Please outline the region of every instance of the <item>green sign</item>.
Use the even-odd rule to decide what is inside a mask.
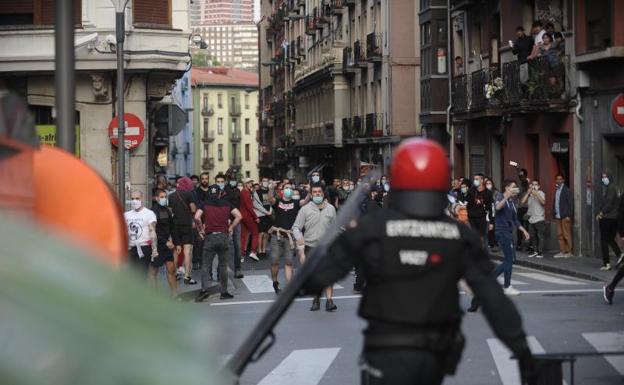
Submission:
[[[56,146],[56,125],[35,125],[35,127],[40,143],[52,146]],[[79,125],[76,125],[76,137],[75,152],[76,156],[80,157],[80,129]]]

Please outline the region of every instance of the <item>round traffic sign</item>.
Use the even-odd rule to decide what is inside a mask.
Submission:
[[[612,115],[614,119],[620,126],[624,126],[624,94],[620,94],[613,100],[611,108]]]
[[[133,149],[139,146],[143,139],[145,134],[145,128],[143,123],[140,118],[133,114],[129,113],[124,113],[125,130],[124,139],[124,146],[128,149]],[[111,142],[114,146],[118,146],[118,117],[114,115],[108,126],[108,131]]]

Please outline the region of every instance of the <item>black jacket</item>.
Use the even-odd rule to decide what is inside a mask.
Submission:
[[[617,191],[615,185],[611,184],[608,186],[602,186],[602,190],[600,210],[602,213],[604,218],[611,219],[616,219],[618,215],[618,200]]]
[[[560,214],[560,219],[571,218],[573,215],[573,205],[571,193],[568,187],[564,185],[561,192],[560,197],[560,208],[559,206]],[[556,211],[555,207],[556,203],[556,188],[553,194],[553,218],[556,218]]]
[[[240,208],[240,192],[237,187],[232,187],[226,184],[225,189],[227,196],[227,198],[234,208]]]
[[[368,339],[372,334],[389,332],[395,334],[401,329],[406,334],[435,329],[458,330],[463,313],[459,306],[460,296],[457,286],[458,281],[464,277],[483,306],[484,313],[495,333],[513,352],[519,355],[526,352],[526,340],[520,316],[512,302],[504,295],[501,287],[492,274],[493,266],[475,233],[467,227],[443,215],[436,219],[416,219],[392,209],[381,209],[370,213],[361,219],[357,227],[347,230],[336,239],[305,286],[307,291],[317,293],[348,274],[355,265],[361,266],[367,283],[359,308],[359,315],[370,323],[365,335]]]
[[[534,39],[529,36],[525,35],[522,37],[517,39],[514,43],[512,51],[518,58],[518,62],[521,64],[526,63],[527,57],[531,54],[534,44]]]
[[[492,212],[493,200],[492,191],[485,189],[483,191],[479,191],[473,187],[467,193],[465,198],[467,202],[467,210],[469,218],[484,218],[487,212],[491,221],[493,217]]]

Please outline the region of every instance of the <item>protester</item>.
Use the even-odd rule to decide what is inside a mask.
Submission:
[[[150,265],[148,274],[151,281],[157,287],[157,272],[165,264],[168,284],[170,289],[171,297],[176,297],[177,291],[176,269],[175,269],[173,253],[174,245],[172,239],[174,228],[173,214],[168,205],[167,192],[161,189],[157,189],[155,194],[156,202],[152,208],[157,220],[155,231],[157,236],[157,248],[158,256],[154,258]]]
[[[533,180],[530,188],[522,198],[523,203],[528,203],[528,212],[529,232],[533,251],[527,256],[530,258],[534,257],[543,258],[543,254],[546,228],[545,215],[545,193],[541,191],[539,181]]]
[[[176,191],[169,195],[169,206],[172,210],[174,217],[174,225],[173,242],[176,247],[174,253],[174,258],[176,266],[182,251],[184,256],[183,266],[184,270],[184,283],[188,285],[193,285],[197,283],[191,276],[192,267],[191,260],[193,244],[193,214],[196,209],[196,204],[194,201],[193,184],[189,177],[183,177],[178,180]]]
[[[516,29],[516,41],[510,44],[513,54],[517,55],[519,65],[527,62],[527,58],[532,54],[534,44],[534,39],[526,35],[523,27],[519,25]]]
[[[324,199],[324,193],[322,185],[318,184],[312,184],[310,193],[312,202],[305,205],[300,209],[292,228],[293,234],[296,240],[299,257],[301,264],[305,263],[306,255],[311,255],[312,251],[317,245],[320,239],[331,223],[336,215],[335,208]],[[335,311],[337,307],[332,300],[333,288],[328,286],[325,290],[327,300],[326,305],[326,311]],[[316,311],[320,309],[320,299],[317,295],[313,300],[311,311]]]
[[[242,215],[241,226],[241,261],[243,261],[245,256],[247,253],[248,241],[248,237],[251,236],[251,249],[249,255],[250,258],[255,261],[260,261],[257,255],[258,241],[258,226],[259,220],[254,209],[254,205],[252,196],[253,190],[253,181],[250,177],[243,180],[243,188],[240,195],[240,211]]]
[[[349,180],[347,179],[343,179],[341,184],[337,189],[335,204],[334,206],[335,206],[337,210],[345,203],[349,196],[351,191],[350,186],[351,185]]]
[[[600,270],[607,271],[611,270],[609,247],[614,251],[616,258],[620,258],[622,253],[615,239],[617,232],[618,225],[617,221],[618,213],[618,200],[617,191],[614,183],[612,183],[612,176],[607,172],[603,172],[601,179],[602,190],[600,208],[596,218],[599,222],[600,239],[603,264]]]
[[[260,186],[256,193],[258,199],[254,199],[254,208],[260,221],[258,224],[259,239],[258,252],[258,256],[263,259],[267,257],[266,252],[269,239],[268,231],[272,225],[272,207],[269,200],[269,179],[266,177],[262,177]]]
[[[474,175],[473,183],[473,187],[469,189],[466,196],[468,219],[471,227],[477,234],[481,240],[484,246],[486,245],[487,233],[489,226],[487,219],[489,217],[493,217],[492,213],[492,208],[493,198],[491,192],[484,186],[484,175],[479,173]]]
[[[553,258],[563,258],[572,256],[572,240],[571,229],[573,209],[573,204],[571,192],[565,184],[565,178],[561,175],[556,175],[556,190],[554,196],[554,201],[553,205],[554,211],[554,221],[556,225],[559,247],[559,253],[555,254]]]
[[[492,251],[498,251],[498,249],[495,234],[495,217],[496,213],[495,206],[495,202],[492,202],[492,209],[491,211],[492,217],[487,218],[490,224],[488,228],[488,245]],[[491,193],[494,198],[498,194],[499,193],[494,183],[491,179],[487,178],[485,183],[486,187]]]
[[[199,185],[195,188],[194,192],[195,196],[194,199],[198,207],[201,207],[202,203],[208,199],[209,193],[210,182],[208,173],[205,172],[200,174],[199,179],[200,180]],[[198,233],[198,228],[194,228],[193,245],[193,253],[192,264],[194,270],[199,270],[202,258],[203,242],[203,238],[200,237]]]
[[[231,253],[233,261],[235,273],[235,278],[243,278],[244,276],[241,271],[241,225],[240,223],[233,229],[232,240],[232,253]],[[227,198],[233,207],[240,210],[241,192],[237,187],[239,183],[238,183],[235,175],[230,175],[228,184],[225,188]]]
[[[196,188],[198,187],[200,182],[200,178],[196,175],[191,175],[190,178],[193,183],[194,188]]]
[[[152,258],[158,256],[156,227],[157,219],[155,213],[143,206],[143,192],[135,190],[131,192],[131,210],[124,212],[124,218],[127,225],[129,245],[128,246],[129,251],[128,255],[130,264],[142,275],[146,275]]]

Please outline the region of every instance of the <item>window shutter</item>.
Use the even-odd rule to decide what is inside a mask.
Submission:
[[[5,0],[0,2],[0,14],[6,15],[9,14],[31,14],[33,11],[33,0]]]
[[[55,25],[55,0],[35,0],[35,3],[39,3],[39,13],[40,17],[39,19],[41,25]],[[82,16],[81,9],[81,0],[74,0],[74,25],[81,25]]]
[[[133,0],[133,19],[135,27],[147,27],[164,28],[162,27],[171,28],[171,0]]]

